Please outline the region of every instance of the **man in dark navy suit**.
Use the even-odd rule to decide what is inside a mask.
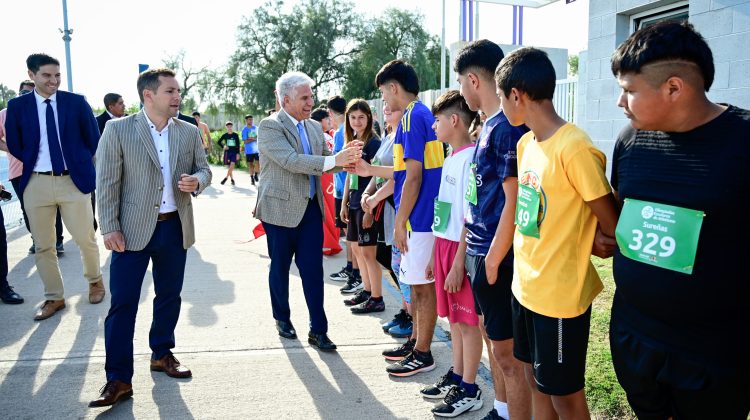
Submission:
[[[27,59],[28,76],[36,83],[34,93],[9,100],[5,127],[7,144],[11,154],[24,162],[18,192],[23,198],[36,248],[36,266],[45,288],[45,301],[35,315],[34,320],[47,319],[65,307],[63,282],[55,249],[55,215],[59,208],[65,225],[80,248],[84,275],[89,283],[89,302],[100,303],[105,294],[99,260],[99,252],[95,238],[90,193],[95,189],[95,172],[93,162],[100,134],[91,108],[81,95],[58,90],[61,80],[59,61],[45,54],[32,54]]]
[[[103,101],[105,105],[105,111],[96,118],[100,133],[103,133],[107,121],[111,119],[125,117],[125,106],[124,101],[121,95],[116,93],[107,93],[104,97]]]

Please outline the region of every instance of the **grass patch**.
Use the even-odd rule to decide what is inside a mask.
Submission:
[[[604,290],[593,302],[586,370],[586,395],[592,416],[598,419],[635,419],[635,415],[627,403],[625,392],[618,383],[613,367],[609,344],[609,325],[611,308],[615,287],[612,272],[612,260],[592,257],[592,261],[598,272],[604,285]]]

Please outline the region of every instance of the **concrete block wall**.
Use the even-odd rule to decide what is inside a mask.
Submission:
[[[608,168],[617,134],[628,122],[616,104],[620,90],[610,70],[610,58],[616,47],[631,34],[630,17],[635,14],[659,7],[677,3],[677,0],[589,0],[589,39],[588,50],[580,55],[579,82],[579,125],[587,131],[597,146],[604,151],[608,158]],[[716,70],[715,80],[708,97],[713,101],[729,103],[745,108],[750,108],[750,47],[750,0],[690,0],[688,5],[691,22],[706,39],[713,51]]]

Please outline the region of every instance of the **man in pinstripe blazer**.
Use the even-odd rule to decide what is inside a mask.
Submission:
[[[261,220],[265,229],[271,262],[269,284],[273,313],[280,337],[296,339],[296,332],[290,321],[289,292],[289,271],[293,257],[299,270],[310,319],[309,343],[322,351],[334,351],[336,347],[327,336],[328,323],[323,306],[323,273],[322,258],[324,205],[320,177],[323,172],[340,170],[345,166],[353,164],[361,155],[362,142],[354,141],[333,157],[326,146],[319,123],[309,119],[314,103],[312,88],[313,82],[305,73],[292,72],[282,75],[276,83],[276,94],[282,110],[262,120],[258,128],[258,141],[261,169],[260,178],[264,181],[259,185],[255,217]]]
[[[143,280],[149,261],[153,262],[152,272],[155,291],[153,318],[149,340],[152,351],[151,370],[164,372],[171,377],[186,378],[192,373],[174,357],[171,350],[175,345],[174,331],[179,315],[187,249],[195,242],[191,195],[199,193],[210,184],[211,177],[199,131],[196,127],[176,118],[181,100],[179,87],[174,72],[168,69],[151,69],[139,75],[137,86],[144,109],[135,115],[107,122],[96,156],[98,200],[101,230],[106,248],[113,251],[110,266],[111,307],[105,321],[106,374],[107,380],[99,398],[90,403],[91,407],[107,406],[132,395],[131,379],[133,374],[133,340],[135,319]]]

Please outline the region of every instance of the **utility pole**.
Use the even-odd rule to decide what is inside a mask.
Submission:
[[[445,40],[446,42],[445,35],[445,0],[442,0],[442,25],[441,48],[441,77],[440,88],[445,90],[447,86],[446,81],[446,55],[445,48],[446,50]]]
[[[68,91],[73,92],[72,72],[71,63],[70,43],[73,30],[68,28],[67,5],[67,0],[62,0],[63,7],[64,29],[60,30],[63,35],[62,39],[64,40],[65,44],[66,61],[67,71],[67,79]]]

